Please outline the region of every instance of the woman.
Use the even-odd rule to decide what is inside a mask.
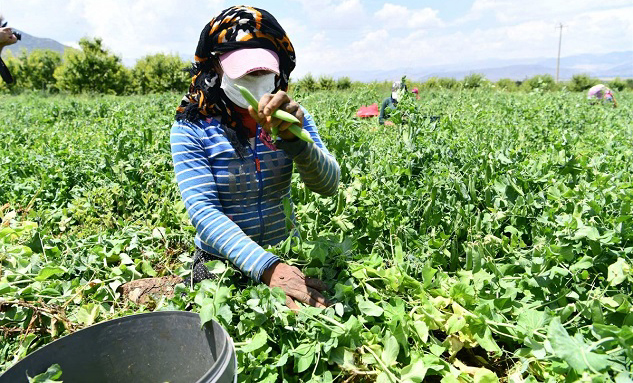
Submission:
[[[617,102],[613,93],[611,89],[602,84],[597,84],[589,89],[588,92],[587,97],[590,103],[594,103],[602,101],[613,102],[613,107],[617,107]]]
[[[305,277],[298,268],[283,263],[274,255],[264,250],[261,246],[278,244],[288,236],[282,200],[290,195],[290,183],[294,164],[308,189],[323,195],[334,195],[337,190],[341,169],[323,144],[311,115],[286,93],[290,74],[295,66],[295,53],[289,38],[273,16],[264,10],[243,6],[227,8],[203,29],[196,50],[189,93],[184,97],[177,111],[176,120],[171,131],[171,148],[177,181],[190,218],[197,232],[192,275],[193,283],[212,277],[203,263],[213,259],[227,259],[247,275],[272,287],[281,287],[287,295],[287,305],[294,310],[299,309],[293,299],[318,307],[325,307],[327,300],[319,293],[327,287],[319,280]],[[299,140],[287,129],[290,124],[271,117],[277,108],[293,114],[310,134],[314,144]],[[245,86],[260,100],[257,110],[248,105],[234,84]],[[270,138],[271,127],[279,127],[279,138],[274,143]]]

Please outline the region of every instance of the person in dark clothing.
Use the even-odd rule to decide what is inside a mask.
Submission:
[[[10,45],[15,44],[18,40],[19,34],[13,32],[13,31],[10,27],[6,27],[7,22],[4,22],[2,17],[0,14],[0,54],[4,47]],[[3,80],[8,83],[13,83],[14,80],[4,62],[0,58],[0,75]]]
[[[392,126],[395,124],[388,120],[391,111],[395,109],[401,96],[403,92],[406,92],[406,85],[399,81],[395,81],[392,85],[392,91],[391,95],[384,100],[381,107],[379,118],[379,123],[382,125]]]

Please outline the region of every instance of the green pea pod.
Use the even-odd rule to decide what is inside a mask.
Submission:
[[[256,110],[258,110],[258,101],[254,97],[250,91],[246,88],[236,84],[236,86],[242,95],[251,106]],[[282,110],[277,110],[271,115],[274,117],[282,120],[288,122],[299,124],[300,122],[295,116]]]
[[[277,110],[271,115],[274,117],[282,120],[288,122],[295,123],[288,128],[288,129],[299,138],[307,142],[313,143],[314,142],[311,138],[308,132],[303,129],[298,125],[294,124],[300,124],[300,122],[296,117],[291,114],[281,110]],[[258,109],[258,101],[254,97],[250,91],[246,88],[236,84],[236,86],[242,95],[249,104],[256,110]],[[271,131],[271,138],[274,142],[277,138],[278,132],[278,127],[273,127]]]
[[[313,139],[311,138],[309,133],[306,130],[295,124],[293,124],[287,129],[289,130],[296,136],[302,140],[310,143],[314,143]]]

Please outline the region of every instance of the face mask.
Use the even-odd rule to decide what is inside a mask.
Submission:
[[[395,101],[399,101],[400,97],[400,93],[397,91],[393,91],[392,93],[392,97]]]
[[[252,93],[256,100],[260,100],[263,95],[273,92],[275,88],[275,73],[269,73],[264,75],[258,76],[245,75],[237,79],[232,79],[225,74],[223,74],[221,86],[227,96],[233,103],[239,107],[246,109],[248,108],[249,104],[243,97],[235,85],[237,84],[246,88]]]

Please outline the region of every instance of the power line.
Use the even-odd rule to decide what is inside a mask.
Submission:
[[[559,81],[559,77],[560,59],[561,51],[562,35],[562,31],[565,26],[562,23],[558,23],[560,24],[556,27],[556,29],[560,29],[559,39],[558,54],[557,60],[556,79],[556,83],[560,82]]]

